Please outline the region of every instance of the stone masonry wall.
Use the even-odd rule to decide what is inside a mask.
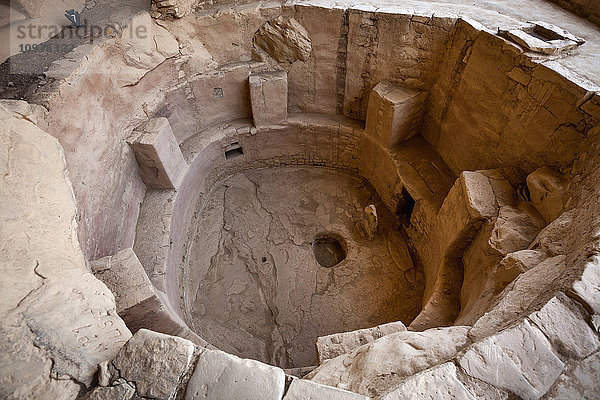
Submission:
[[[562,70],[551,62],[535,62],[517,46],[483,29],[479,30],[461,20],[454,30],[452,39],[448,45],[447,61],[442,66],[439,77],[431,92],[422,129],[423,136],[433,145],[453,171],[485,169],[516,165],[528,174],[541,165],[551,165],[557,168],[567,168],[583,150],[582,144],[592,127],[598,123],[599,111],[592,106],[595,86],[589,83],[571,81],[554,70]]]

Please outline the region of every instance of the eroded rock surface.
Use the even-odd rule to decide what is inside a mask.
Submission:
[[[293,18],[278,17],[280,18],[265,23],[257,32],[254,37],[254,44],[276,60],[281,63],[292,63],[297,60],[307,61],[311,54],[312,50],[311,41],[305,28]]]
[[[91,385],[99,363],[112,359],[131,335],[124,323],[116,314],[114,297],[107,287],[88,272],[76,235],[76,208],[72,189],[66,170],[62,148],[55,139],[37,127],[23,110],[37,107],[27,107],[26,103],[0,102],[0,166],[3,183],[0,187],[2,200],[0,237],[2,241],[0,256],[3,277],[0,284],[3,300],[0,307],[2,339],[0,343],[0,397],[40,399],[53,398],[74,398],[82,387]]]

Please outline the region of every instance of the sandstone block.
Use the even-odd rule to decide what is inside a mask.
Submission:
[[[531,197],[532,204],[544,218],[549,223],[553,221],[562,213],[566,199],[565,197],[566,185],[562,178],[548,167],[542,167],[531,173],[527,178],[527,184]]]
[[[330,387],[306,380],[298,379],[294,379],[291,384],[283,400],[368,400],[369,398],[358,394]]]
[[[288,93],[287,72],[283,71],[276,71],[274,72],[268,72],[252,75],[249,78],[250,95],[251,99],[253,121],[255,126],[259,127],[271,125],[280,125],[285,123],[287,119],[287,103]]]
[[[216,350],[204,350],[201,354],[187,387],[185,396],[186,400],[206,399],[267,400],[279,400],[283,397],[285,386],[285,373],[281,369],[264,364],[254,360],[242,359],[224,352]]]
[[[370,343],[383,336],[398,332],[407,331],[405,326],[402,322],[399,321],[377,326],[372,328],[362,329],[350,332],[332,334],[327,336],[319,337],[316,344],[319,363],[323,363],[326,360],[334,358],[340,355],[345,354],[365,344]]]
[[[529,317],[545,334],[549,338],[551,343],[562,353],[568,357],[584,358],[596,351],[600,347],[600,343],[595,333],[586,322],[587,317],[575,302],[562,293],[560,293],[552,299],[540,310],[534,313]]]
[[[174,399],[181,379],[191,366],[195,348],[193,343],[184,339],[142,329],[136,333],[132,339],[127,342],[112,362],[113,366],[119,371],[121,377],[130,382],[135,382],[138,394],[144,397],[149,397],[155,399]]]
[[[457,377],[456,367],[453,363],[449,362],[415,375],[407,380],[390,392],[381,398],[381,400],[435,399],[446,400],[459,399],[472,400],[476,399],[465,387]]]
[[[464,196],[465,204],[472,218],[479,219],[485,219],[493,217],[498,214],[498,202],[489,178],[481,171],[465,171],[459,176],[459,180]]]
[[[421,122],[424,102],[426,97],[426,93],[395,85],[386,81],[381,81],[372,91],[369,98],[366,121],[366,133],[385,147],[392,147],[418,134]]]
[[[166,118],[154,118],[135,129],[132,134],[127,140],[135,154],[139,167],[139,172],[142,179],[148,187],[169,189],[176,188],[184,174],[187,168],[187,164],[176,140],[169,123]]]
[[[468,375],[481,380],[499,388],[509,391],[525,399],[537,400],[545,394],[565,367],[552,351],[550,345],[541,332],[526,321],[522,323],[476,343],[460,357],[459,363]]]

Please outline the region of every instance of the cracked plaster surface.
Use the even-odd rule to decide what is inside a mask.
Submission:
[[[316,365],[315,342],[318,336],[369,327],[396,320],[409,323],[420,309],[423,282],[421,272],[414,269],[405,241],[394,225],[392,216],[369,185],[360,178],[335,170],[304,167],[287,167],[256,170],[238,173],[215,188],[200,216],[186,276],[186,288],[194,330],[210,343],[228,352],[287,368],[292,367]],[[320,233],[333,233],[345,238],[348,258],[337,266],[329,269],[319,266],[313,256],[310,243]],[[364,206],[377,205],[379,217],[379,230],[371,243],[360,229]]]

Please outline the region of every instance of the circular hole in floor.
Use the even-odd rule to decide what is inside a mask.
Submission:
[[[346,251],[339,238],[337,238],[331,235],[317,235],[313,241],[312,246],[313,253],[316,260],[321,266],[328,268],[334,267],[343,261],[346,257]]]

